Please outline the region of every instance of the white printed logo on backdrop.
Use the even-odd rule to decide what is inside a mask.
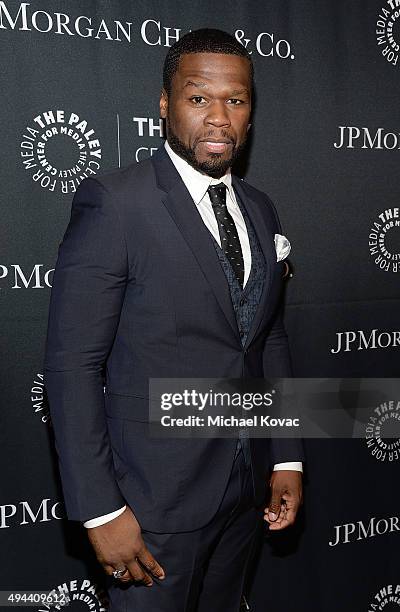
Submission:
[[[373,601],[369,605],[368,612],[374,612],[384,610],[393,610],[400,606],[400,584],[388,584],[381,588],[374,596]]]
[[[334,526],[335,535],[328,543],[330,547],[334,547],[338,545],[352,543],[375,537],[400,532],[399,522],[400,518],[397,514],[393,516],[383,517],[379,518],[373,517],[355,522],[341,524]]]
[[[65,513],[65,509],[62,501],[55,501],[50,498],[45,498],[40,500],[40,504],[37,500],[23,500],[13,503],[9,503],[0,505],[0,529],[6,529],[21,526],[29,526],[41,523],[47,523],[53,520],[62,520],[66,518]]]
[[[95,583],[88,579],[75,579],[58,585],[49,592],[49,600],[55,601],[50,606],[51,609],[57,609],[62,611],[64,609],[71,611],[76,610],[83,610],[82,604],[88,607],[91,612],[107,612],[109,605],[109,599],[105,590]],[[49,612],[49,604],[45,604],[38,608],[38,612]]]
[[[373,457],[381,462],[387,462],[391,463],[400,459],[400,401],[394,400],[390,400],[382,403],[374,408],[366,426],[366,443]],[[394,437],[398,433],[399,437]]]
[[[393,348],[400,348],[400,330],[382,331],[376,328],[366,332],[362,330],[341,331],[336,333],[335,347],[330,349],[331,354],[337,354],[341,352],[349,352],[354,351]]]
[[[42,422],[51,424],[49,408],[47,398],[45,394],[44,387],[44,377],[43,373],[38,372],[35,376],[30,390],[30,397],[34,413],[39,415]]]
[[[24,131],[21,143],[21,158],[24,169],[30,174],[33,181],[43,189],[53,192],[65,194],[74,193],[84,178],[98,173],[101,166],[102,150],[94,129],[90,126],[85,118],[73,112],[57,109],[46,111],[34,117]]]
[[[391,132],[382,127],[376,128],[370,128],[363,126],[354,126],[338,126],[339,134],[336,142],[333,143],[333,146],[338,149],[358,149],[387,150],[400,149],[400,132]]]
[[[400,271],[400,222],[399,207],[389,208],[378,214],[370,229],[369,238],[369,250],[371,255],[374,259],[374,263],[383,271],[396,273]]]
[[[39,289],[48,287],[52,287],[52,280],[55,268],[43,269],[45,264],[35,264],[31,267],[26,266],[23,268],[18,264],[7,264],[9,265],[0,264],[0,291],[3,287],[6,289]]]
[[[400,48],[399,44],[400,40],[400,4],[399,0],[387,0],[386,4],[381,7],[376,24],[376,40],[382,55],[389,64],[396,66],[398,62]]]
[[[117,19],[103,19],[96,10],[94,15],[76,15],[55,11],[51,13],[44,10],[35,10],[35,4],[29,2],[13,3],[0,0],[0,30],[9,30],[31,32],[35,35],[51,35],[71,37],[76,36],[82,38],[133,44],[140,39],[148,46],[153,47],[161,46],[166,47],[172,46],[185,32],[175,24],[165,23],[158,19],[146,19],[140,24],[135,23],[132,15],[132,21],[121,21]],[[241,29],[237,29],[232,33],[235,37],[249,52],[268,58],[276,58],[280,60],[293,60],[295,56],[292,43],[284,37],[274,32],[269,31],[251,32]]]

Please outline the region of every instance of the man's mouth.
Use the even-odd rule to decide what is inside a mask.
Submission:
[[[205,139],[200,141],[208,152],[224,153],[227,149],[233,145],[232,141],[225,139],[218,139],[220,140],[212,139]]]

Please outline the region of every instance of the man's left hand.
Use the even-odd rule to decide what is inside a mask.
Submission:
[[[269,530],[280,530],[294,524],[299,507],[303,503],[302,484],[302,472],[294,470],[277,470],[272,472],[270,483],[271,495],[269,504],[265,509],[264,519],[269,523]]]

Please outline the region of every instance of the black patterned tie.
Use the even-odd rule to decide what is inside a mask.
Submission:
[[[243,289],[244,275],[244,263],[242,251],[236,226],[230,213],[228,212],[226,204],[226,185],[222,182],[215,185],[209,185],[208,191],[213,209],[218,223],[219,233],[221,241],[221,247],[228,259],[239,283]]]

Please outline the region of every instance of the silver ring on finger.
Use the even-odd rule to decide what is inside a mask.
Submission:
[[[128,569],[125,565],[123,568],[117,569],[112,572],[113,577],[118,579],[121,578],[128,570]]]

